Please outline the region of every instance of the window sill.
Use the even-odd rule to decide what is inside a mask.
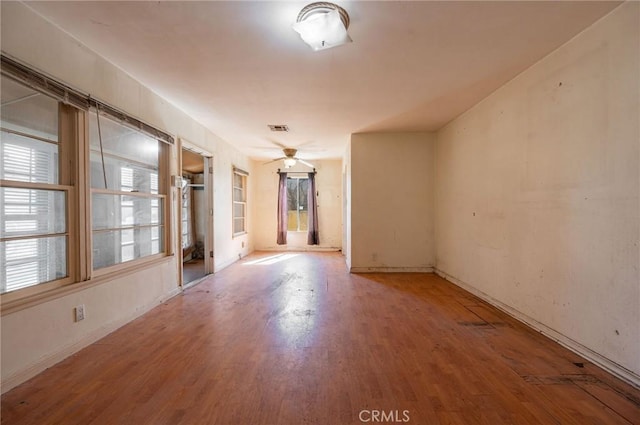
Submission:
[[[4,295],[0,296],[1,302],[1,317],[10,314],[50,301],[78,292],[82,291],[101,284],[109,282],[117,278],[131,274],[175,259],[174,255],[168,255],[141,263],[139,261],[114,271],[105,272],[86,281],[72,283],[52,289],[43,291],[29,296],[5,301]]]

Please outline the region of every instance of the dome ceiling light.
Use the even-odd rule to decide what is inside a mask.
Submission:
[[[304,7],[299,13],[293,28],[300,36],[313,50],[317,51],[326,49],[348,43],[352,41],[347,32],[350,20],[348,14],[345,9],[335,4],[327,2],[315,2]]]

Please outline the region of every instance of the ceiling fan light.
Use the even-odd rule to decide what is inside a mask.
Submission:
[[[331,3],[323,2],[318,2],[309,5],[302,9],[293,28],[308,45],[316,51],[338,46],[352,41],[347,32],[349,22],[349,18],[347,12],[338,6]]]
[[[296,159],[292,158],[286,158],[283,160],[285,168],[289,168],[293,167],[296,163],[297,162]]]

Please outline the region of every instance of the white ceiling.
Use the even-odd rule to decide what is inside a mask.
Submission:
[[[530,2],[340,1],[351,17],[350,34],[354,43],[314,53],[290,27],[305,2],[240,1],[192,2],[27,2],[28,6],[143,83],[245,153],[257,159],[282,156],[275,143],[300,148],[298,156],[309,159],[342,157],[351,133],[373,131],[435,131],[620,4],[618,2]],[[288,124],[290,133],[271,133],[267,124]]]

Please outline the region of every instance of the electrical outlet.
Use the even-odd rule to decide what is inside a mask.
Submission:
[[[76,307],[75,308],[75,321],[78,322],[85,319],[85,309],[84,305],[80,305]]]

